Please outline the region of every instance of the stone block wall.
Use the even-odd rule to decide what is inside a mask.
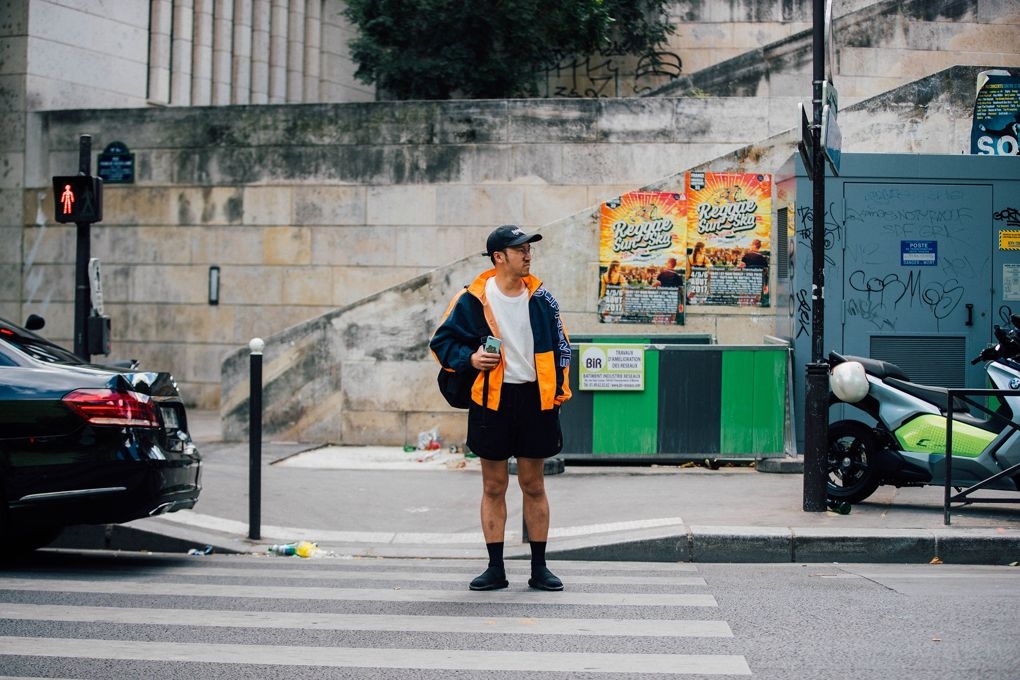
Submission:
[[[467,430],[464,413],[447,407],[435,386],[437,367],[426,346],[436,322],[452,295],[484,268],[484,261],[468,256],[267,339],[264,432],[283,439],[361,444],[400,444],[414,442],[418,433],[436,427],[446,443],[462,443]],[[968,137],[973,94],[972,87],[979,66],[949,70],[843,112],[842,124],[848,138],[861,141],[853,150],[879,152],[895,148],[921,153],[955,153]],[[560,302],[566,330],[574,335],[614,332],[661,334],[663,327],[634,326],[609,328],[598,323],[594,312],[598,227],[594,209],[587,209],[542,227],[543,238],[533,268]],[[684,332],[711,333],[724,343],[758,343],[777,328],[776,310],[734,310],[722,313],[718,309],[709,314],[690,311]],[[751,171],[778,167],[794,152],[799,132],[791,129],[716,159],[701,167],[724,171]],[[222,413],[227,438],[244,438],[247,429],[248,353],[241,350],[224,361]],[[648,186],[658,190],[678,190],[684,177],[678,172]]]
[[[1016,0],[881,0],[877,2],[833,2],[834,62],[828,62],[840,95],[841,108],[958,64],[998,64],[1004,67],[1020,66],[1020,3]],[[649,94],[658,96],[673,96],[696,93],[724,96],[794,97],[811,98],[812,52],[811,7],[796,4],[794,15],[803,21],[790,23],[789,32],[697,69],[691,69]],[[715,8],[710,15],[725,20],[727,2],[703,4]],[[692,24],[690,31],[707,31],[707,23]]]
[[[497,224],[515,222],[534,228],[597,206],[601,201],[654,182],[784,129],[794,102],[772,101],[767,108],[742,99],[482,100],[476,101],[58,111],[39,114],[31,146],[40,149],[38,169],[24,191],[19,225],[24,251],[22,314],[38,313],[48,318],[47,335],[68,345],[72,332],[75,227],[54,224],[49,176],[76,170],[79,133],[91,133],[96,151],[117,139],[136,155],[136,184],[104,187],[104,221],[92,227],[92,255],[102,262],[106,313],[112,317],[114,358],[138,358],[144,366],[172,369],[190,404],[213,409],[220,404],[220,361],[256,336],[270,336],[482,250],[485,235]],[[559,286],[576,310],[594,310],[595,250],[590,250],[585,268]],[[220,267],[220,304],[208,304],[209,269]],[[538,270],[559,269],[558,261],[539,259]],[[713,333],[722,321],[704,316]]]

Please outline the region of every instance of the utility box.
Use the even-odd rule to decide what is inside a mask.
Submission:
[[[992,339],[993,325],[1007,323],[1010,311],[1020,313],[1020,159],[1015,157],[876,154],[843,154],[840,176],[825,177],[825,215],[824,350],[874,358],[895,363],[915,382],[946,387],[984,387],[982,367],[969,363]],[[778,267],[776,335],[792,342],[796,438],[803,440],[805,365],[811,361],[812,315],[812,187],[799,156],[793,156],[776,175],[776,238],[785,240],[787,267]]]
[[[590,460],[674,464],[690,460],[749,459],[785,456],[788,439],[788,376],[789,348],[784,344],[752,346],[718,345],[708,335],[693,335],[640,337],[628,336],[573,337],[572,342],[590,342],[601,347],[633,347],[643,354],[643,388],[633,390],[583,389],[580,383],[581,345],[573,345],[570,385],[573,395],[561,413],[564,460]]]

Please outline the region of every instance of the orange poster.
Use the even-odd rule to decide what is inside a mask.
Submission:
[[[689,172],[687,176],[687,300],[688,304],[740,306],[769,306],[768,288],[771,245],[772,178],[770,174]]]
[[[687,212],[683,194],[668,192],[633,192],[602,204],[600,215],[600,258],[598,310],[600,321],[610,323],[643,323],[682,324],[684,320]]]

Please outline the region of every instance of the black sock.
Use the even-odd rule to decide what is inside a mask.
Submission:
[[[545,554],[546,550],[547,542],[530,541],[529,543],[531,548],[531,567],[533,571],[537,568],[546,566]]]
[[[489,558],[488,566],[491,568],[493,567],[502,570],[504,569],[503,555],[504,549],[504,542],[499,542],[487,543],[486,546]]]

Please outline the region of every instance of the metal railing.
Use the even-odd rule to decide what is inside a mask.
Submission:
[[[1014,430],[1020,430],[1020,424],[968,397],[999,397],[1020,395],[1020,390],[972,389],[959,389],[951,388],[947,390],[948,400],[946,418],[946,444],[944,500],[944,524],[948,526],[951,522],[951,503],[960,503],[965,505],[977,502],[992,503],[1020,503],[1020,497],[1015,499],[998,497],[971,497],[972,493],[986,488],[1002,477],[1011,476],[1020,473],[1020,463],[999,471],[971,486],[959,490],[954,495],[950,490],[957,487],[952,483],[952,461],[953,405],[957,399],[1004,423],[1005,427]]]

